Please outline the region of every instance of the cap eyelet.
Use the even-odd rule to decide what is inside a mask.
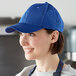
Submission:
[[[38,6],[37,8],[39,8]]]

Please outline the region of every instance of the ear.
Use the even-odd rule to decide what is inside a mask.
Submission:
[[[59,32],[57,31],[53,31],[52,34],[50,34],[51,43],[55,43],[58,39],[59,35]]]

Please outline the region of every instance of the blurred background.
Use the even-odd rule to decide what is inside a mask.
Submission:
[[[76,0],[0,0],[0,76],[16,76],[14,75],[21,71],[24,67],[35,63],[34,61],[28,61],[25,59],[23,50],[19,44],[19,37],[17,33],[13,33],[9,34],[5,32],[5,28],[8,26],[18,23],[18,22],[23,14],[27,9],[29,6],[35,3],[46,2],[46,1],[53,5],[53,6],[57,8],[57,9],[61,15],[61,16],[63,19],[65,27],[64,28],[64,33],[63,31],[65,42],[63,52],[58,56],[63,59],[63,60],[66,64],[70,64],[72,67],[76,69]]]

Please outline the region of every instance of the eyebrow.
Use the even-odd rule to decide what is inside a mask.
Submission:
[[[22,32],[16,31],[17,34],[22,34]],[[30,33],[35,33],[35,34],[39,32],[37,30],[36,32],[32,32]],[[30,34],[29,32],[28,34]]]
[[[17,34],[21,34],[21,32],[16,31]]]

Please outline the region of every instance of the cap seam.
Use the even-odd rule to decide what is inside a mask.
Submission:
[[[40,25],[42,25],[43,19],[44,21],[44,17],[46,13],[48,7],[48,3],[46,1],[46,7],[42,20]]]

